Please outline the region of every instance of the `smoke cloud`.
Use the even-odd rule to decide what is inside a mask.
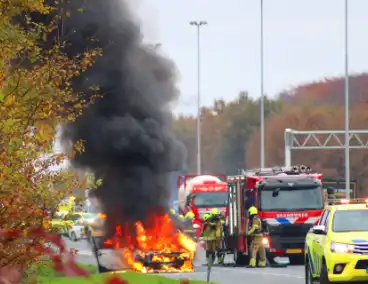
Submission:
[[[89,71],[76,80],[75,86],[78,91],[82,90],[86,92],[91,85],[99,86],[104,97],[86,109],[81,117],[73,124],[66,126],[63,131],[64,144],[84,140],[85,151],[71,162],[76,167],[92,171],[98,178],[103,178],[103,185],[95,191],[107,216],[107,225],[110,232],[114,229],[116,224],[131,223],[138,221],[147,221],[149,215],[167,212],[171,194],[169,178],[172,171],[181,170],[184,166],[186,152],[184,146],[175,137],[172,130],[173,117],[170,106],[178,97],[179,93],[176,84],[176,71],[175,64],[152,48],[143,44],[139,24],[125,0],[98,0],[74,1],[66,7],[72,11],[77,10],[79,5],[84,7],[82,13],[72,13],[72,17],[64,22],[64,28],[71,44],[67,53],[74,55],[97,45],[104,48],[103,54]],[[98,42],[89,40],[98,38]]]

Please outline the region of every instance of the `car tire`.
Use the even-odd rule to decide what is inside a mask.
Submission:
[[[302,255],[291,255],[290,257],[289,255],[290,264],[295,265],[304,265],[305,259],[304,261],[304,256]]]
[[[310,267],[309,261],[305,261],[305,265],[304,263],[305,269],[305,284],[311,284],[315,283],[311,272]]]
[[[78,240],[75,232],[73,230],[70,234],[70,237],[71,241],[76,242]]]
[[[320,284],[330,284],[331,282],[329,281],[327,267],[325,262],[323,261],[320,274]]]

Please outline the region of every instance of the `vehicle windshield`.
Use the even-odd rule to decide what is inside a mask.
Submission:
[[[368,210],[339,210],[335,212],[333,219],[333,223],[332,228],[333,232],[355,232],[368,231]]]
[[[264,188],[260,190],[259,195],[259,206],[260,210],[267,211],[292,211],[315,210],[321,209],[324,207],[323,200],[322,190],[320,186],[315,186],[313,187],[280,187],[278,193],[275,197],[273,194],[276,188]]]
[[[226,192],[199,192],[201,193],[196,193],[193,195],[194,199],[194,206],[198,208],[206,208],[223,207],[227,206],[228,197],[228,193]]]

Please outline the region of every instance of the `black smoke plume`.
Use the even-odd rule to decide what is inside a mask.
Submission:
[[[185,156],[184,146],[175,138],[172,129],[173,116],[171,110],[171,105],[177,98],[179,93],[176,84],[176,71],[174,63],[161,55],[158,51],[144,44],[139,24],[126,2],[122,0],[94,0],[80,1],[72,0],[64,9],[72,11],[71,18],[63,21],[63,28],[70,46],[66,48],[69,55],[75,55],[97,45],[103,48],[103,55],[88,72],[79,77],[75,83],[75,90],[88,92],[88,88],[94,84],[100,87],[103,98],[87,108],[74,124],[66,126],[63,132],[63,140],[65,144],[83,139],[85,151],[77,156],[72,162],[75,167],[91,170],[98,178],[103,178],[103,185],[95,192],[107,216],[107,227],[111,233],[116,224],[131,223],[139,220],[147,222],[149,215],[167,212],[171,193],[169,180],[170,172],[182,169]],[[83,5],[83,12],[75,12],[79,7]]]

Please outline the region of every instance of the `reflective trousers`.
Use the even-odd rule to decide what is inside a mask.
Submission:
[[[261,267],[265,267],[266,265],[265,248],[262,241],[263,241],[263,237],[261,236],[254,236],[251,243],[250,250],[250,261],[249,266],[252,267],[256,267],[256,259],[258,254],[259,256],[259,261],[258,266]]]

